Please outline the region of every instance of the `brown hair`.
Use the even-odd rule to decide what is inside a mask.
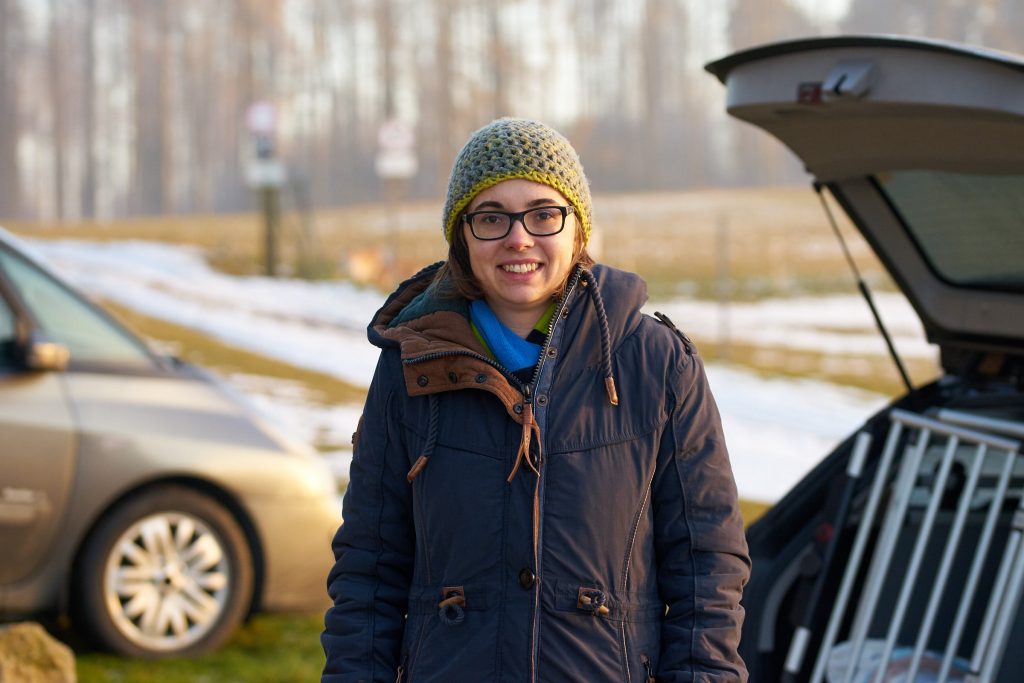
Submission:
[[[447,259],[435,276],[433,283],[440,295],[450,298],[464,298],[468,300],[483,299],[483,291],[472,271],[463,217],[459,215],[456,219]],[[583,227],[580,221],[576,219],[574,241],[573,258],[566,279],[553,294],[553,298],[559,298],[563,293],[569,277],[577,265],[581,264],[586,268],[591,267],[595,262],[586,250]]]

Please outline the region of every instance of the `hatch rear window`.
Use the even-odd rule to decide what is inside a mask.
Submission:
[[[978,175],[931,171],[899,171],[882,174],[877,177],[880,186],[898,212],[933,269],[942,279],[957,285],[986,289],[1024,291],[1024,175]]]

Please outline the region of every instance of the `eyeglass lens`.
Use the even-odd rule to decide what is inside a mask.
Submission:
[[[499,239],[505,236],[510,232],[512,223],[516,220],[522,220],[527,232],[535,236],[547,236],[559,233],[565,225],[566,207],[540,207],[523,212],[511,213],[495,211],[491,212],[477,212],[468,215],[472,232],[479,239]]]

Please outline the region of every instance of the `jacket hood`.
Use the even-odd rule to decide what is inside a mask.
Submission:
[[[469,301],[442,296],[432,284],[436,274],[444,262],[440,261],[426,267],[399,285],[375,314],[368,327],[368,341],[381,348],[401,347],[405,358],[410,351],[425,353],[435,350],[439,343],[458,343],[477,353],[486,353],[469,329]],[[600,325],[592,310],[586,312],[579,303],[587,296],[586,288],[596,286],[602,302],[612,351],[637,328],[641,319],[641,309],[647,300],[647,285],[637,274],[598,264],[588,270],[580,268],[570,278],[570,283],[579,280],[567,303],[567,318],[573,335],[592,332],[591,327]]]
[[[441,296],[433,282],[441,263],[434,263],[401,284],[376,314],[367,331],[370,341],[384,349],[397,347],[403,364],[407,391],[410,396],[432,394],[476,384],[498,396],[515,421],[522,423],[524,406],[529,405],[527,387],[494,361],[473,332],[470,322],[468,300]],[[572,352],[562,355],[561,365],[580,371],[585,367],[600,366],[608,402],[614,406],[619,403],[612,359],[619,344],[638,328],[642,317],[640,307],[646,302],[646,286],[640,276],[604,266],[596,266],[591,270],[579,267],[571,274],[559,315],[564,319],[564,339],[572,341]]]
[[[441,297],[431,285],[437,272],[445,262],[438,261],[422,269],[416,274],[399,284],[374,315],[367,328],[369,342],[381,348],[400,346],[399,341],[394,334],[387,334],[388,330],[402,323],[435,313],[445,311],[468,317],[469,313],[468,302],[463,300]]]

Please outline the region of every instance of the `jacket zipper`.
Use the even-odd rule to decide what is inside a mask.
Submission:
[[[581,277],[582,268],[577,266],[569,280],[565,290],[548,324],[547,336],[532,377],[529,383],[524,383],[511,373],[503,366],[492,359],[471,351],[447,351],[431,353],[403,360],[403,364],[409,365],[445,357],[466,356],[483,362],[493,367],[521,391],[524,401],[524,407],[528,402],[532,408],[534,399],[533,392],[539,379],[551,342],[551,335]],[[531,681],[536,681],[536,665],[539,647],[538,635],[540,614],[539,601],[541,578],[540,553],[541,525],[539,505],[542,493],[540,472],[543,461],[542,454],[536,464],[538,473],[535,485],[534,505],[536,524],[534,538],[534,551],[536,580],[534,585],[535,601],[531,640]],[[398,679],[395,683],[400,683],[404,670],[400,666]],[[539,449],[541,438],[537,441]]]
[[[560,318],[572,292],[578,283],[581,273],[581,268],[577,267],[567,284],[566,289],[556,309],[548,323],[546,339],[529,385],[534,387],[538,379],[551,342],[551,334],[558,319]]]
[[[656,680],[654,676],[653,669],[650,659],[645,654],[641,656],[641,660],[644,666],[646,674],[646,678],[645,683],[656,683]]]
[[[544,436],[541,430],[538,437],[537,480],[535,484],[534,505],[536,523],[534,539],[534,552],[536,580],[534,586],[535,600],[533,622],[531,632],[531,683],[537,683],[537,662],[539,655],[539,627],[540,615],[539,600],[542,580],[541,555],[542,522],[540,512],[540,501],[543,495],[542,480],[543,450],[540,446]],[[536,387],[552,340],[552,333],[581,277],[582,268],[578,266],[567,284],[566,288],[549,322],[546,339],[530,382],[524,386],[524,400],[532,404],[534,400],[533,391]]]
[[[403,665],[399,665],[396,672],[396,676],[395,683],[402,683],[403,678],[405,671],[404,663]]]

